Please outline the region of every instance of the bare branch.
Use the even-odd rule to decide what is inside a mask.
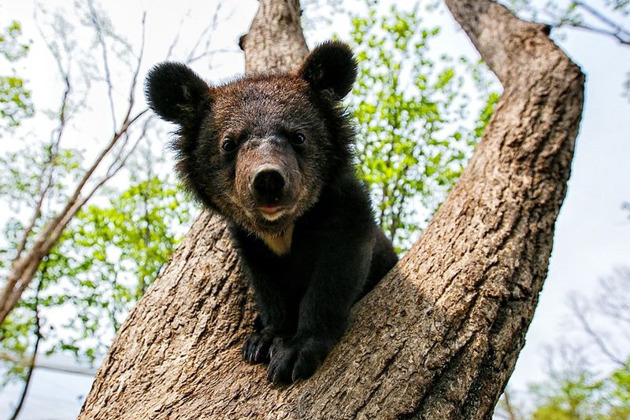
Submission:
[[[620,43],[623,45],[630,45],[630,38],[628,39],[623,38],[619,33],[600,28],[580,23],[570,23],[569,26],[580,29],[586,30],[595,33],[612,37],[616,39]]]
[[[517,414],[516,409],[511,402],[511,392],[507,389],[503,392],[503,396],[500,402],[500,407],[504,412],[494,414],[497,415],[508,420],[520,420],[521,417]]]
[[[616,37],[622,44],[630,45],[630,31],[619,24],[613,21],[588,4],[581,1],[576,1],[575,4],[585,10],[603,23],[607,25],[613,29],[612,35]]]
[[[206,42],[204,50],[207,51],[209,50],[210,37],[208,35],[209,33],[213,33],[216,29],[218,25],[218,19],[219,13],[222,7],[222,2],[218,2],[214,12],[212,21],[210,25],[206,26],[197,39],[194,45],[190,51],[188,56],[185,62],[190,63],[194,61],[193,58],[198,47],[203,39],[206,39]]]
[[[145,45],[146,37],[146,12],[144,12],[142,16],[142,20],[141,24],[142,28],[141,33],[141,42],[135,69],[133,74],[132,79],[131,85],[129,91],[129,96],[128,101],[129,105],[129,109],[131,109],[135,103],[135,92],[137,84],[139,72],[144,54]]]
[[[148,117],[145,121],[140,132],[137,137],[136,141],[135,141],[133,146],[128,150],[125,156],[121,156],[117,159],[118,165],[116,166],[112,164],[106,173],[112,175],[110,176],[114,176],[116,172],[117,172],[125,166],[129,158],[133,155],[139,144],[146,136],[148,129],[153,121],[153,117]]]
[[[214,50],[208,50],[198,55],[193,56],[188,59],[187,59],[186,63],[189,64],[193,63],[200,60],[201,59],[212,57],[215,55],[223,53],[226,54],[231,54],[236,53],[236,50],[224,49],[216,49]]]
[[[101,187],[118,173],[125,165],[128,159],[135,151],[140,141],[146,133],[149,123],[147,119],[139,137],[131,148],[124,156],[120,155],[111,163],[104,176],[94,184],[88,193],[83,196],[79,194],[75,198],[74,204],[68,210],[64,217],[60,219],[56,229],[50,233],[50,247],[54,246],[59,237],[67,225],[76,214],[94,195]],[[118,135],[118,139],[125,137],[125,141],[128,141],[128,132],[125,130]],[[145,110],[131,120],[135,121],[148,110]]]
[[[602,338],[593,328],[590,323],[586,318],[586,314],[589,310],[583,305],[581,306],[575,297],[570,299],[570,306],[574,315],[578,320],[582,328],[605,356],[611,361],[621,367],[627,367],[627,365],[624,361],[617,357]]]
[[[94,7],[94,2],[90,0],[88,4],[90,15],[89,17],[96,32],[97,38],[102,50],[102,57],[104,68],[106,85],[112,121],[113,130],[115,131],[117,126],[115,108],[113,96],[113,84],[111,78],[111,74],[109,66],[108,51],[99,17]]]
[[[167,51],[166,55],[165,60],[171,60],[171,59],[173,55],[173,51],[177,45],[178,44],[181,33],[181,28],[183,27],[183,23],[186,19],[182,18],[179,25],[178,26],[179,29],[174,38]]]
[[[42,168],[39,181],[38,196],[32,215],[27,225],[23,231],[13,259],[14,261],[20,259],[30,236],[37,222],[41,216],[41,209],[49,191],[54,182],[53,177],[60,144],[62,139],[67,120],[66,113],[69,96],[72,91],[69,72],[62,63],[61,56],[51,44],[47,42],[45,42],[56,63],[64,83],[64,89],[58,114],[59,120],[58,125],[51,134],[51,149],[48,161]],[[43,39],[47,39],[44,35],[40,26],[38,24],[38,30]],[[44,178],[46,180],[44,186]]]
[[[41,320],[39,310],[39,298],[43,283],[43,276],[39,280],[35,297],[34,307],[35,327],[35,335],[36,339],[34,345],[32,354],[27,367],[28,371],[22,391],[17,405],[14,410],[10,420],[16,420],[18,417],[23,407],[31,382],[36,363],[37,353],[42,339],[41,330]]]
[[[603,315],[610,318],[616,322],[621,322],[626,323],[630,328],[630,268],[626,267],[620,267],[615,270],[615,275],[610,277],[604,278],[600,280],[599,285],[602,290],[599,297],[596,302],[596,310]],[[627,327],[621,331],[628,331]]]
[[[573,3],[584,10],[601,23],[610,29],[568,19],[559,15],[547,7],[542,11],[551,18],[551,22],[545,22],[547,25],[558,28],[564,26],[585,30],[594,33],[611,37],[615,39],[621,44],[626,46],[630,45],[630,31],[612,20],[591,6],[581,1],[577,1]]]

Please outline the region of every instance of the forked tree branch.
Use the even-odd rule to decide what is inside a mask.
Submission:
[[[354,308],[350,329],[313,378],[285,388],[267,384],[265,366],[245,364],[241,355],[242,342],[253,325],[254,311],[223,221],[205,212],[201,215],[159,279],[151,287],[120,329],[84,405],[79,419],[298,419],[489,419],[514,366],[546,275],[556,217],[564,197],[583,103],[583,74],[549,39],[543,26],[518,20],[507,9],[488,0],[447,0],[447,5],[504,86],[504,93],[480,143],[460,180],[415,245],[382,282]],[[299,22],[300,7],[298,0],[260,0],[258,13],[242,43],[249,72],[294,68],[307,53]]]

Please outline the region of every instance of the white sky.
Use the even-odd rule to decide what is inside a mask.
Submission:
[[[554,247],[548,276],[534,320],[527,336],[527,344],[520,358],[510,384],[522,390],[528,382],[540,379],[546,368],[542,350],[545,345],[554,343],[567,329],[566,319],[569,313],[566,302],[569,293],[576,290],[590,295],[596,290],[598,277],[610,275],[615,266],[630,265],[630,221],[621,208],[622,202],[630,200],[630,104],[620,93],[625,74],[630,68],[630,48],[623,48],[605,37],[573,31],[559,43],[587,75],[586,103],[567,196],[557,223]],[[204,27],[213,9],[212,1],[181,0],[176,3],[164,0],[148,0],[136,1],[108,0],[106,9],[117,30],[131,41],[138,38],[141,11],[148,10],[145,64],[144,71],[163,59],[183,18],[187,29],[181,34],[182,46],[180,51],[188,51],[184,46]],[[13,18],[22,22],[27,37],[35,41],[22,75],[28,80],[37,107],[54,107],[60,95],[60,89],[53,63],[43,47],[33,19],[33,3],[26,1],[0,2],[0,26],[5,27]],[[76,396],[88,393],[89,381],[81,377],[40,371],[36,373],[30,398],[20,420],[73,418],[80,407]],[[257,7],[257,0],[226,1],[232,15],[220,28],[217,38],[219,47],[234,49],[239,36],[246,32]],[[442,25],[447,35],[438,46],[453,55],[473,48],[447,13],[434,22]],[[238,53],[225,56],[209,75],[204,67],[195,69],[214,82],[243,72],[242,59]],[[333,28],[319,25],[316,32],[307,32],[309,45],[329,38],[335,31],[343,34],[348,26],[334,18]],[[18,390],[10,387],[0,397],[0,417],[9,412]],[[85,138],[94,141],[94,131],[109,128],[109,119],[89,121],[90,132],[85,133]],[[71,1],[56,0],[44,2],[50,10],[56,5],[71,9]],[[12,147],[9,138],[4,138],[2,147]],[[412,1],[398,1],[401,5]]]

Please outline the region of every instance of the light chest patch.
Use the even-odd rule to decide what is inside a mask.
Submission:
[[[262,239],[264,242],[276,255],[281,256],[286,254],[290,251],[292,239],[293,230],[294,226],[290,224],[290,227],[282,235],[278,236],[262,236]]]

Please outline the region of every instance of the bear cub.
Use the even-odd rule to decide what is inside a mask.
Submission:
[[[356,77],[357,65],[350,48],[341,42],[327,42],[315,49],[295,72],[244,77],[221,86],[210,86],[182,63],[162,63],[153,68],[147,77],[146,95],[151,108],[162,118],[178,125],[177,137],[172,144],[177,156],[177,170],[186,187],[208,208],[222,215],[229,223],[231,234],[255,297],[258,313],[255,329],[244,342],[243,355],[249,363],[268,363],[268,380],[274,383],[286,384],[312,376],[346,329],[351,306],[374,286],[396,263],[397,257],[390,243],[375,223],[367,191],[357,178],[353,165],[353,130],[341,101],[351,90]]]

